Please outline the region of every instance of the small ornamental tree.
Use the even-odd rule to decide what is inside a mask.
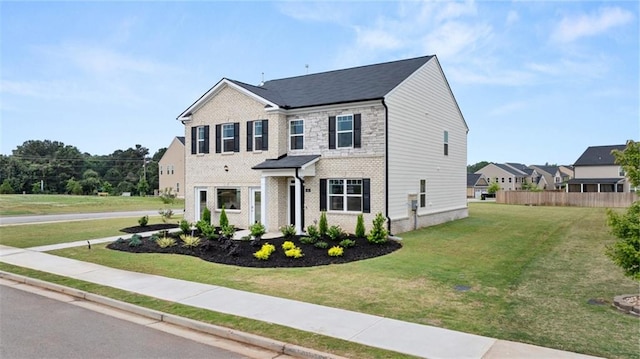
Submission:
[[[494,194],[501,189],[498,183],[497,182],[493,182],[487,189],[487,192],[490,194]]]
[[[226,213],[224,205],[223,204],[221,211],[219,221],[219,225],[222,230],[223,230],[229,226],[229,221],[227,216]]]
[[[607,246],[605,254],[610,257],[612,261],[623,269],[625,275],[636,280],[640,280],[640,201],[636,201],[627,209],[626,213],[621,214],[610,209],[607,210],[608,224],[610,226],[612,234],[619,238],[616,242]],[[636,187],[640,186],[640,142],[628,141],[624,151],[613,150],[612,154],[615,158],[615,163],[622,166],[632,186]]]
[[[383,213],[378,213],[373,221],[373,227],[370,232],[367,238],[370,243],[377,244],[382,244],[386,242],[388,233],[386,229],[384,228],[384,224],[386,220],[382,214]]]
[[[328,224],[326,216],[326,212],[322,211],[320,217],[318,225],[318,230],[320,237],[325,237],[327,236],[328,228]]]
[[[211,224],[211,211],[206,207],[205,207],[202,212],[201,220],[205,221],[207,224]]]
[[[365,237],[366,230],[365,229],[363,214],[361,213],[360,213],[357,218],[357,223],[355,229],[355,233],[354,233],[356,237],[363,238]]]

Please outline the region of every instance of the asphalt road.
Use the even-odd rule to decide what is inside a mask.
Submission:
[[[4,216],[0,216],[0,225],[13,225],[33,223],[58,222],[77,220],[104,219],[115,218],[140,217],[145,215],[154,216],[159,215],[157,211],[129,211],[127,212],[112,212],[90,213],[65,214],[45,215],[13,216],[8,217]],[[183,210],[174,210],[174,214],[182,214]]]
[[[187,339],[131,322],[109,316],[78,306],[0,284],[0,358],[7,359],[92,358],[224,358],[233,359],[249,357]]]

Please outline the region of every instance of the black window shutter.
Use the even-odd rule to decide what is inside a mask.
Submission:
[[[362,209],[363,213],[370,213],[370,179],[367,178],[362,180],[362,186],[363,184],[362,193]]]
[[[209,153],[209,137],[210,127],[211,126],[207,125],[205,126],[204,127],[204,153]]]
[[[268,150],[268,120],[262,120],[262,150]]]
[[[354,142],[353,144],[354,148],[360,148],[361,146],[361,114],[355,114],[354,116],[353,127],[354,131],[353,134],[354,138]]]
[[[239,144],[239,123],[237,122],[235,123],[234,124],[234,152],[239,152],[240,145]]]
[[[195,126],[191,128],[191,154],[196,154],[197,152],[197,126],[196,128]]]
[[[326,211],[327,207],[327,180],[325,179],[320,179],[320,211]]]
[[[335,149],[336,147],[336,117],[334,116],[330,116],[329,119],[329,149]]]
[[[215,144],[216,150],[215,148],[216,153],[221,153],[221,125],[217,125],[215,126],[216,138],[216,146]]]
[[[253,121],[247,121],[247,134],[246,138],[247,142],[247,151],[249,152],[253,151]],[[256,150],[259,150],[257,147]]]

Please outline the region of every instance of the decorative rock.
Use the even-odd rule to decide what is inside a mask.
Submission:
[[[627,295],[622,295],[614,297],[613,305],[618,309],[626,313],[635,315],[640,316],[640,295],[636,294],[625,294]]]

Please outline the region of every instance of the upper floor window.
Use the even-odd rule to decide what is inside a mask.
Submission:
[[[268,120],[258,120],[254,121],[247,121],[247,151],[257,151],[268,150]]]
[[[299,150],[304,148],[304,120],[290,120],[290,150]]]
[[[336,117],[337,133],[337,148],[348,148],[353,146],[353,115],[345,115]]]
[[[191,128],[191,154],[200,154],[209,153],[209,126],[195,126]]]
[[[220,153],[239,152],[239,123],[229,123],[218,125],[216,125],[216,153]]]
[[[620,167],[619,170],[619,176],[624,177],[626,176],[626,173],[623,167]]]
[[[351,115],[329,116],[329,149],[344,148],[361,148],[361,114],[355,114]]]
[[[235,135],[234,132],[234,125],[232,124],[224,124],[222,127],[222,134],[223,152],[233,152],[234,140]]]
[[[159,167],[159,172],[161,176],[163,173],[163,167],[161,164]]]
[[[444,155],[447,156],[448,156],[448,131],[444,131]]]
[[[419,207],[422,208],[426,207],[426,180],[422,179],[420,180],[419,197]]]

